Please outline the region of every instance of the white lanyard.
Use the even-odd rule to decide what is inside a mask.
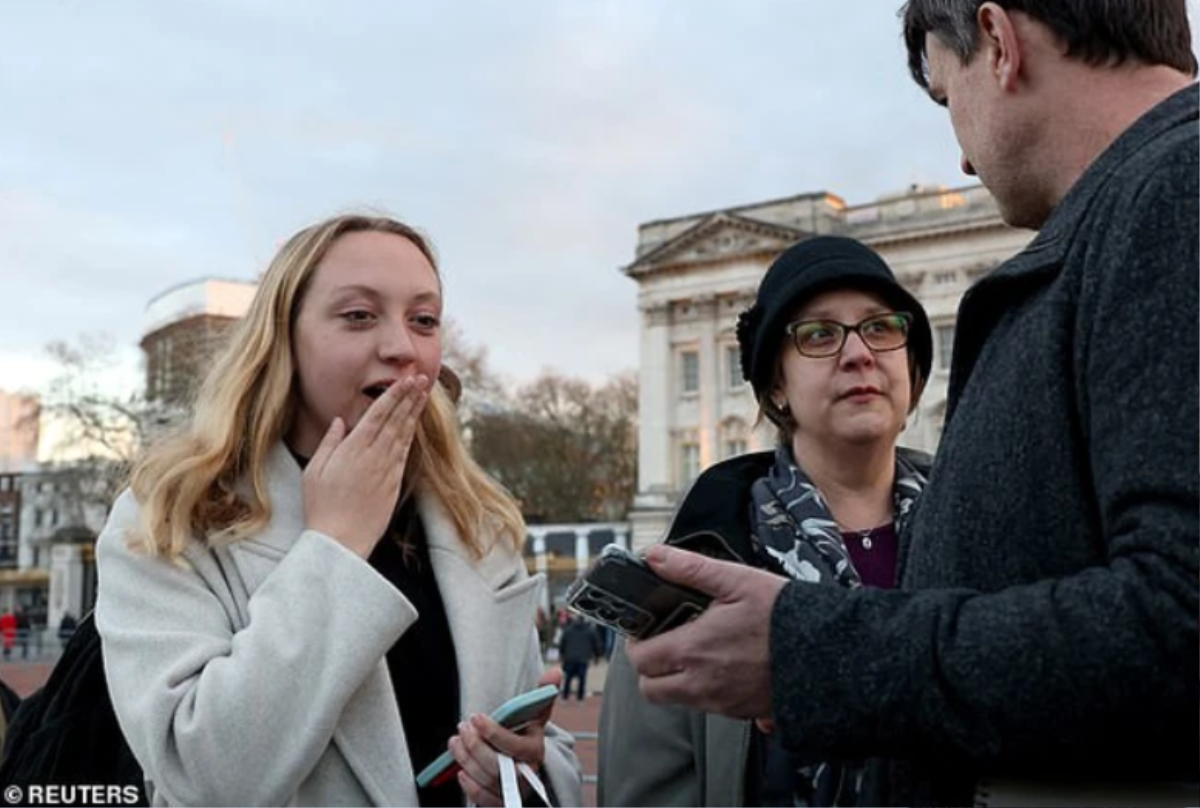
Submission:
[[[497,752],[502,793],[505,808],[522,808],[523,804],[517,774],[519,773],[530,785],[541,799],[546,806],[551,804],[544,785],[534,770],[526,763],[515,763],[510,756]]]

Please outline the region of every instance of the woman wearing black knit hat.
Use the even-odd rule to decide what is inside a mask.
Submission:
[[[755,304],[739,318],[737,331],[744,377],[752,384],[762,416],[778,427],[777,450],[732,458],[702,472],[680,506],[664,541],[684,546],[698,533],[717,534],[741,561],[796,579],[838,586],[894,587],[899,532],[924,484],[930,458],[896,445],[908,415],[915,409],[931,366],[932,333],[923,307],[897,281],[885,262],[870,248],[847,237],[819,236],[800,242],[779,256],[760,283]],[[769,720],[741,721],[644,701],[622,646],[608,672],[600,729],[600,804],[605,805],[875,805],[878,785],[864,780],[862,761],[807,762],[792,760],[773,736]]]

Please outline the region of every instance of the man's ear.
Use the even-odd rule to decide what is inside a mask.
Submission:
[[[1004,91],[1010,92],[1016,89],[1022,62],[1022,44],[1012,17],[1008,11],[993,2],[984,2],[977,11],[977,21],[979,29],[979,57],[986,59],[989,71]]]

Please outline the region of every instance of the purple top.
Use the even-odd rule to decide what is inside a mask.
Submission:
[[[867,531],[842,532],[842,537],[852,562],[864,585],[879,588],[891,589],[895,587],[896,570],[898,551],[898,539],[893,522]]]

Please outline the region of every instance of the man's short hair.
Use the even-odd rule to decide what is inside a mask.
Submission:
[[[1065,46],[1067,55],[1093,65],[1116,65],[1133,59],[1149,65],[1167,65],[1196,77],[1197,61],[1193,51],[1185,0],[992,0],[1007,10],[1023,12],[1049,28]],[[934,34],[966,64],[974,54],[978,45],[977,11],[985,0],[908,0],[901,10],[910,71],[918,85],[929,90],[926,48],[927,35]]]

